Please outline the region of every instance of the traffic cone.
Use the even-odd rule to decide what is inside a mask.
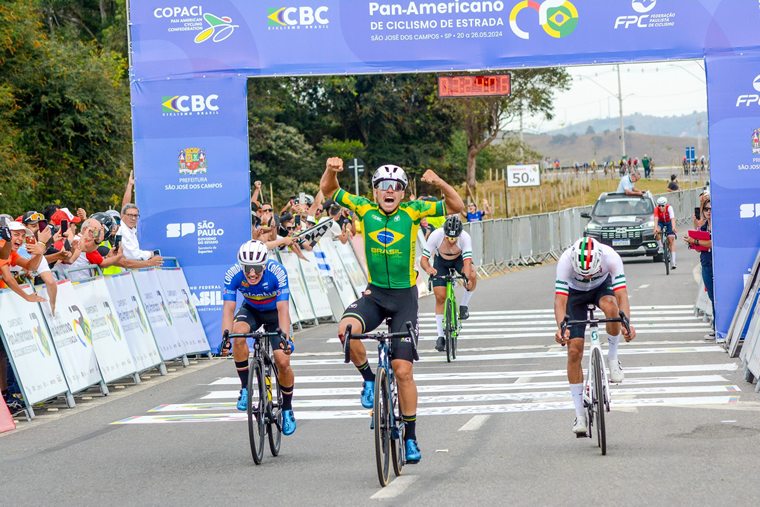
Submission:
[[[0,395],[0,433],[1,433],[13,430],[16,428],[15,422],[5,402],[4,398]]]

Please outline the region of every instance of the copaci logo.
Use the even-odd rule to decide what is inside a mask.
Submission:
[[[329,20],[326,16],[329,10],[327,6],[312,7],[308,6],[302,6],[298,7],[290,7],[268,8],[268,27],[273,28],[323,27],[329,24]]]
[[[760,93],[760,75],[757,75],[754,79],[752,83],[754,90],[759,93],[749,94],[743,94],[738,96],[736,102],[736,107],[740,107],[742,106],[746,107],[755,106],[760,106],[760,95],[757,94]]]
[[[577,26],[579,18],[578,10],[573,3],[567,0],[545,0],[540,3],[534,0],[522,0],[515,5],[510,13],[509,19],[510,27],[514,34],[520,38],[526,40],[530,39],[530,34],[518,26],[517,19],[520,12],[527,8],[537,11],[539,19],[539,24],[548,35],[555,38],[563,38],[573,33]]]
[[[232,19],[227,16],[222,16],[220,17],[210,13],[204,13],[203,18],[209,26],[195,36],[194,41],[196,44],[200,44],[209,39],[216,43],[222,42],[231,36],[239,25],[232,24]]]
[[[220,107],[216,104],[219,99],[219,95],[215,94],[211,94],[207,96],[201,95],[186,95],[162,96],[162,110],[163,116],[178,116],[201,115],[218,115]]]

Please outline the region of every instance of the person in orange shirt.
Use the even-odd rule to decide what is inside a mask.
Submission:
[[[10,266],[19,266],[29,271],[33,271],[38,267],[42,257],[41,255],[34,255],[29,259],[25,259],[17,253],[18,248],[24,243],[26,235],[31,232],[19,222],[9,221],[7,226],[11,234],[11,241],[4,241],[1,250],[6,250],[10,244],[11,250],[5,260],[0,257],[0,273],[2,280],[0,287],[10,289],[28,302],[43,302],[47,300],[34,293],[28,294],[22,290],[11,273]]]

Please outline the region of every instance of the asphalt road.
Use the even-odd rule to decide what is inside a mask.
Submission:
[[[360,377],[353,367],[343,364],[335,340],[335,325],[325,325],[299,333],[293,362],[296,373],[295,410],[299,430],[283,440],[281,456],[274,458],[266,453],[262,466],[252,464],[244,415],[233,408],[238,388],[233,363],[228,360],[201,361],[183,371],[116,392],[113,396],[42,418],[0,438],[0,473],[5,501],[18,505],[268,505],[363,505],[386,502],[396,505],[753,505],[760,496],[760,486],[752,472],[760,441],[759,399],[738,366],[721,348],[702,339],[710,329],[691,314],[696,288],[693,272],[698,257],[681,249],[679,268],[666,278],[663,265],[636,260],[625,262],[638,338],[621,346],[620,356],[626,375],[625,383],[612,389],[612,412],[608,414],[608,455],[602,457],[593,440],[575,438],[571,431],[574,414],[566,385],[564,350],[553,343],[552,305],[554,265],[541,266],[481,281],[465,326],[458,359],[450,365],[433,348],[432,297],[422,299],[422,360],[414,367],[420,392],[418,436],[424,459],[382,490],[377,483],[368,413],[359,406]]]

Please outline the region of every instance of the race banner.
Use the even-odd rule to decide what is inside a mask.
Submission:
[[[157,274],[157,269],[149,268],[132,271],[139,295],[162,360],[166,361],[185,355],[186,347],[179,334],[172,314],[169,309],[168,298],[162,289]]]
[[[144,309],[131,272],[127,272],[104,278],[113,304],[113,308],[118,318],[137,371],[139,372],[155,366],[161,363],[161,358]]]
[[[338,241],[333,241],[332,244],[337,250],[341,261],[355,291],[358,296],[367,288],[367,278],[365,273],[358,261],[351,245],[347,243],[345,244]]]
[[[210,350],[206,335],[194,304],[191,299],[188,286],[181,268],[162,268],[157,271],[159,281],[167,298],[167,304],[172,315],[176,329],[183,341],[186,353],[208,352]]]
[[[75,292],[71,282],[67,280],[58,282],[55,315],[50,314],[50,306],[46,304],[41,305],[43,313],[53,340],[69,390],[73,394],[103,381],[93,343],[92,320],[88,314],[84,305]],[[49,299],[46,288],[42,287],[37,290],[41,296]]]
[[[302,251],[308,262],[299,259],[299,263],[312,306],[317,317],[332,317],[332,310],[329,303],[328,293],[319,271],[317,260],[313,251]],[[328,238],[321,241],[330,241]]]
[[[666,59],[702,58],[705,48],[717,50],[758,45],[757,30],[760,19],[757,1],[717,0],[628,0],[611,1],[587,0],[396,0],[327,0],[295,2],[252,2],[248,0],[182,0],[162,4],[146,0],[130,0],[129,5],[133,70],[136,78],[149,79],[217,72],[237,72],[254,76],[385,73],[493,69]]]
[[[288,276],[288,283],[290,292],[290,296],[296,308],[299,322],[312,321],[316,318],[309,297],[306,286],[304,284],[299,267],[299,259],[294,253],[284,250],[277,251],[277,254],[281,263],[286,269]]]
[[[725,337],[745,283],[745,277],[752,266],[760,246],[760,113],[760,50],[739,55],[709,55],[707,59],[709,135],[711,180],[710,186],[713,223],[713,262],[716,332]]]
[[[103,379],[108,383],[130,375],[136,372],[136,367],[126,340],[125,333],[120,323],[109,294],[105,281],[101,276],[83,283],[73,283],[76,298],[83,306],[89,318],[93,345]]]
[[[319,243],[315,249],[320,251],[324,254],[325,265],[329,267],[329,272],[338,293],[341,302],[344,309],[357,299],[349,277],[339,257],[333,241],[324,241]]]
[[[25,400],[30,404],[52,398],[69,390],[39,304],[27,302],[9,290],[0,292],[0,336],[14,371]],[[21,286],[27,293],[31,293],[29,286]]]

